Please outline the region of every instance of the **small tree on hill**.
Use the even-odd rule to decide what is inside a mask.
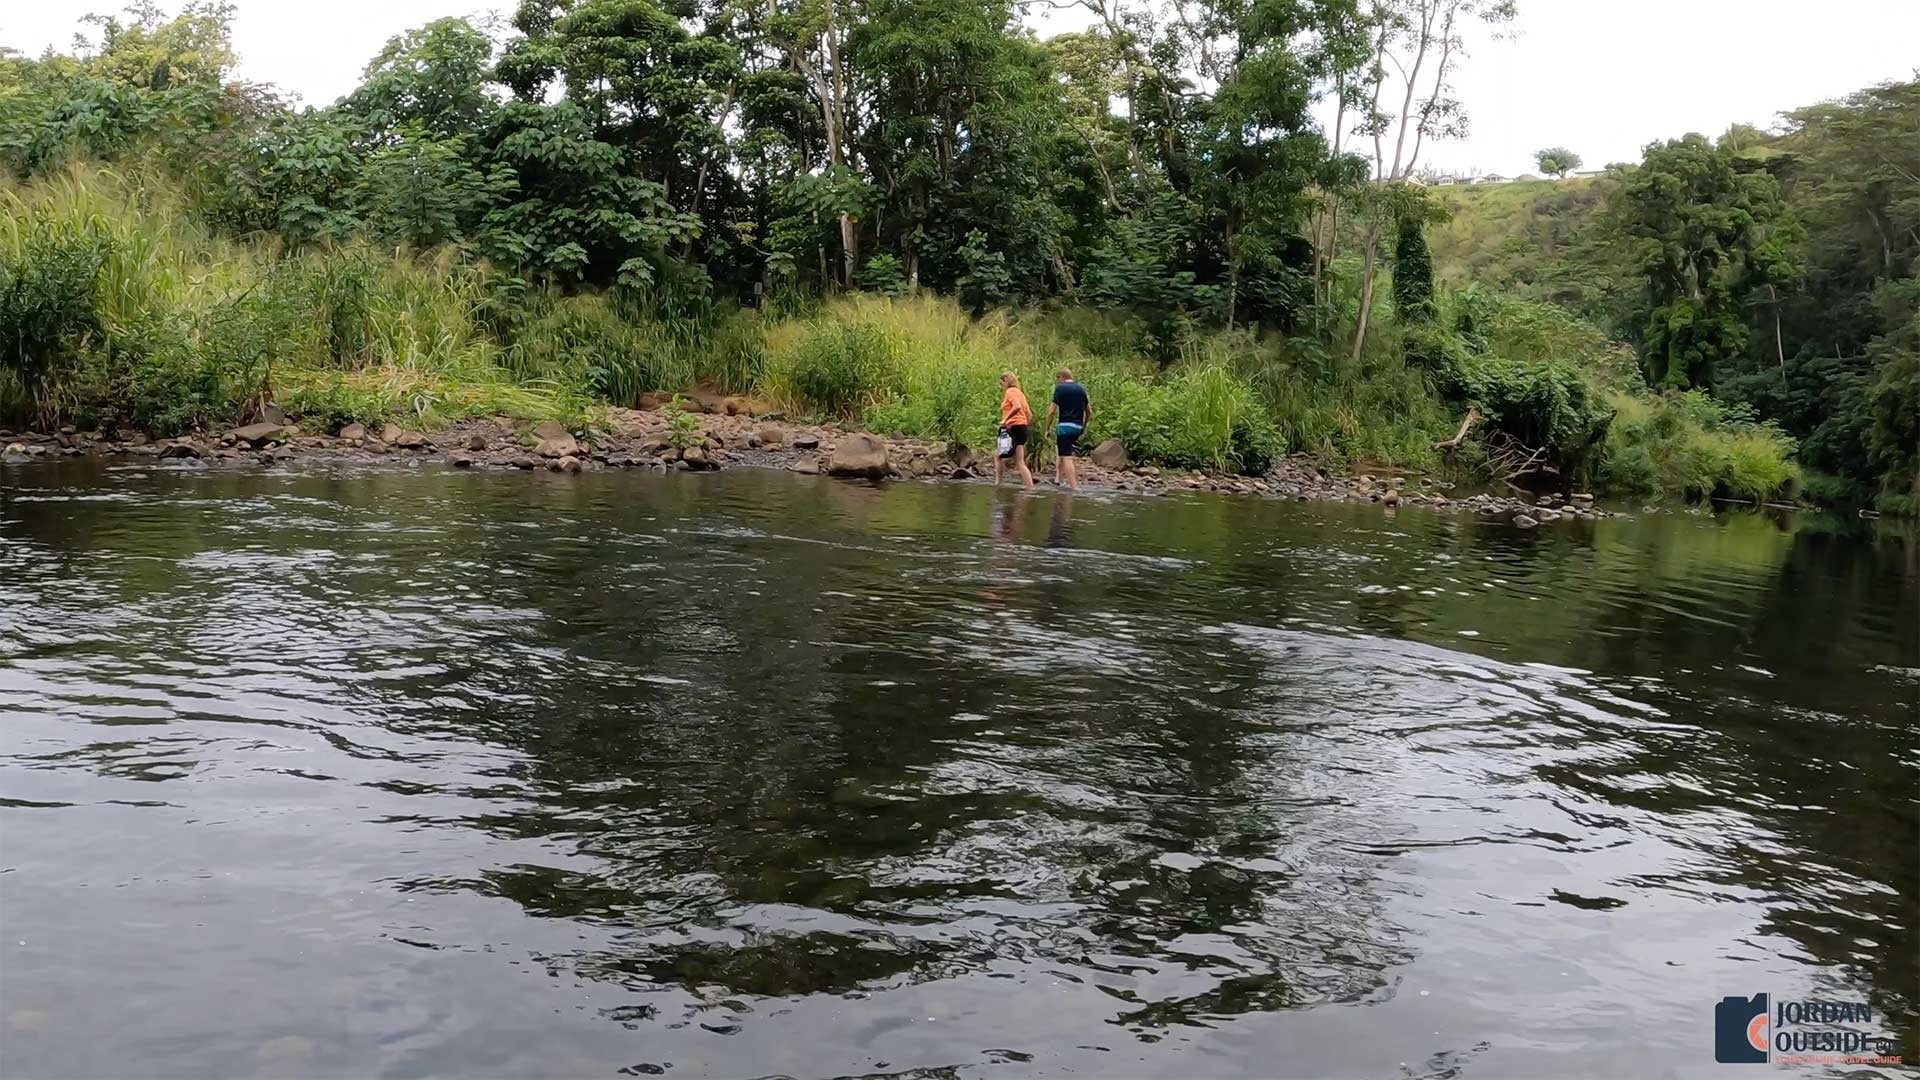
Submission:
[[[1542,172],[1553,174],[1563,179],[1567,173],[1577,170],[1584,163],[1581,157],[1565,147],[1553,147],[1538,151],[1535,155],[1536,164]]]

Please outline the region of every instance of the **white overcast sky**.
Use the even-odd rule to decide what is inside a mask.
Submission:
[[[1602,0],[1522,0],[1512,39],[1475,42],[1455,84],[1472,117],[1472,133],[1463,141],[1433,145],[1422,161],[1451,171],[1530,172],[1532,152],[1547,145],[1567,145],[1592,167],[1637,159],[1644,143],[1696,130],[1715,135],[1735,120],[1770,127],[1780,111],[1843,94],[1881,80],[1912,77],[1920,62],[1920,0]],[[311,104],[327,104],[354,87],[366,62],[392,35],[446,14],[481,15],[512,11],[512,0],[238,0],[235,33],[243,79],[274,83]],[[51,44],[66,48],[83,14],[116,8],[116,0],[0,0],[0,43],[34,56]],[[1035,24],[1042,34],[1077,28],[1084,21],[1069,14]]]

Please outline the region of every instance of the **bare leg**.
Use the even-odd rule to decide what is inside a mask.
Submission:
[[[1077,464],[1072,456],[1064,456],[1059,459],[1059,468],[1063,476],[1066,486],[1071,490],[1077,490]]]
[[[1004,459],[996,453],[994,460],[994,484],[996,487],[1000,485],[1002,475]]]
[[[1025,488],[1030,489],[1034,486],[1034,479],[1025,461],[1025,446],[1016,446],[1014,452],[1015,465],[1023,480]]]

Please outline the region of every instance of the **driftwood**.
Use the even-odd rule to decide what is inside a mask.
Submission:
[[[1482,439],[1488,451],[1488,461],[1499,478],[1510,485],[1519,478],[1534,474],[1559,475],[1559,470],[1547,462],[1547,448],[1532,448],[1501,431],[1495,430],[1487,433]]]
[[[1465,438],[1474,424],[1479,420],[1480,416],[1476,407],[1470,407],[1455,435],[1450,439],[1437,442],[1432,447],[1436,450],[1450,450],[1456,448]]]

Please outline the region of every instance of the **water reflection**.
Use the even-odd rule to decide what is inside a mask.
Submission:
[[[938,486],[875,487],[767,476],[526,478],[432,472],[95,474],[12,472],[0,512],[0,813],[9,975],[0,986],[9,1057],[29,1073],[92,1073],[137,1054],[164,1074],[261,1071],[575,1075],[646,1066],[697,1075],[839,1075],[929,1068],[1268,1075],[1284,1046],[1289,1075],[1504,1073],[1620,1076],[1699,1059],[1697,1014],[1725,992],[1862,992],[1910,1031],[1920,890],[1915,574],[1906,540],[1661,519],[1520,532],[1468,518],[1198,498],[1135,499]]]

